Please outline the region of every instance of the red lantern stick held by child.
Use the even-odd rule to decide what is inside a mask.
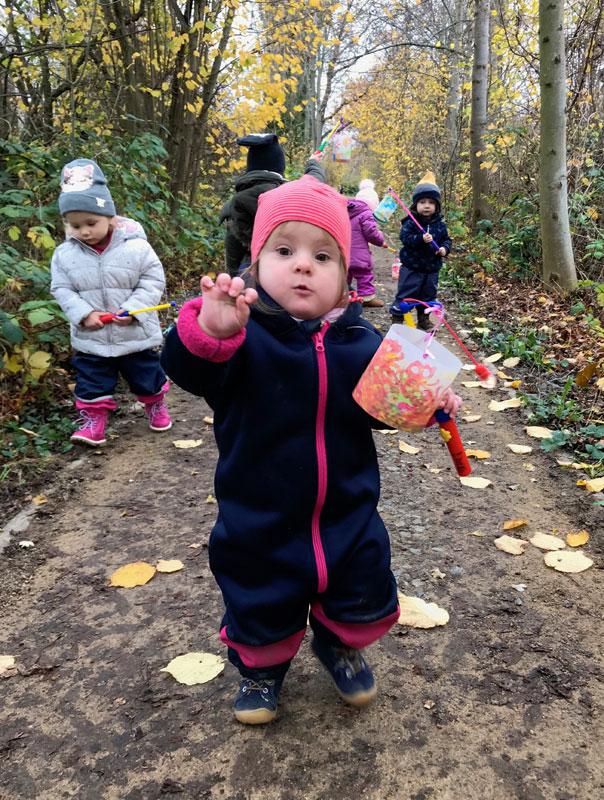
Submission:
[[[403,208],[406,212],[410,218],[424,235],[427,233],[411,212],[390,187],[389,186],[388,191]],[[440,251],[439,245],[432,238],[431,243],[434,246],[437,253]]]
[[[472,470],[468,459],[455,422],[444,410],[439,409],[434,412],[434,417],[439,426],[442,438],[445,442],[459,476],[466,476],[470,474]],[[411,312],[412,304],[415,305],[421,304],[429,308],[434,307],[429,304],[414,300],[411,298],[405,298],[404,303],[408,307],[405,314],[405,321],[411,327],[416,328]],[[442,306],[439,304],[433,304],[439,306],[440,310],[440,319],[444,321],[442,314]]]
[[[151,307],[130,311],[126,311],[119,315],[121,317],[132,316],[140,313],[172,307],[177,308],[177,304],[173,301],[172,302]],[[113,322],[117,315],[113,313],[103,314],[99,319],[104,324],[111,322]]]

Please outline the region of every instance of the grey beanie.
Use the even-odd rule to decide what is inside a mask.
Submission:
[[[63,167],[61,174],[61,192],[59,196],[59,210],[62,215],[70,211],[79,211],[88,212],[104,216],[112,217],[116,215],[115,207],[104,174],[96,162],[88,159],[76,159]]]

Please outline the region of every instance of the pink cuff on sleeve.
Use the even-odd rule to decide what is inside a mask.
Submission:
[[[194,355],[216,363],[223,362],[229,360],[243,343],[246,337],[246,329],[243,328],[230,338],[218,339],[207,334],[200,328],[197,319],[203,303],[203,299],[199,297],[186,302],[179,312],[177,328],[180,339],[188,350]]]

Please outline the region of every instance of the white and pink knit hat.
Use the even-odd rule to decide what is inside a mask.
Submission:
[[[364,201],[369,207],[371,211],[375,211],[375,210],[379,204],[379,197],[375,189],[375,183],[369,178],[361,180],[359,184],[359,191],[356,195],[356,199]]]
[[[253,231],[251,246],[251,254],[252,262],[256,261],[263,246],[274,229],[282,223],[292,221],[301,221],[317,226],[328,232],[337,243],[348,268],[350,261],[351,230],[347,209],[347,200],[330,186],[309,175],[304,175],[300,179],[286,183],[259,196]]]

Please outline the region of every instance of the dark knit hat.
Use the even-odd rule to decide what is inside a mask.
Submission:
[[[413,204],[415,204],[421,199],[431,199],[435,201],[437,213],[441,211],[441,195],[440,190],[436,184],[434,173],[430,171],[428,171],[414,189],[412,200]]]
[[[76,159],[63,167],[61,174],[61,192],[59,196],[59,210],[62,215],[70,211],[82,211],[110,217],[115,216],[115,207],[104,174],[96,162],[88,159]]]
[[[247,164],[247,171],[260,170],[271,171],[283,175],[285,171],[285,156],[282,148],[279,143],[277,135],[268,133],[264,134],[251,134],[237,139],[237,143],[242,146],[248,147]]]

